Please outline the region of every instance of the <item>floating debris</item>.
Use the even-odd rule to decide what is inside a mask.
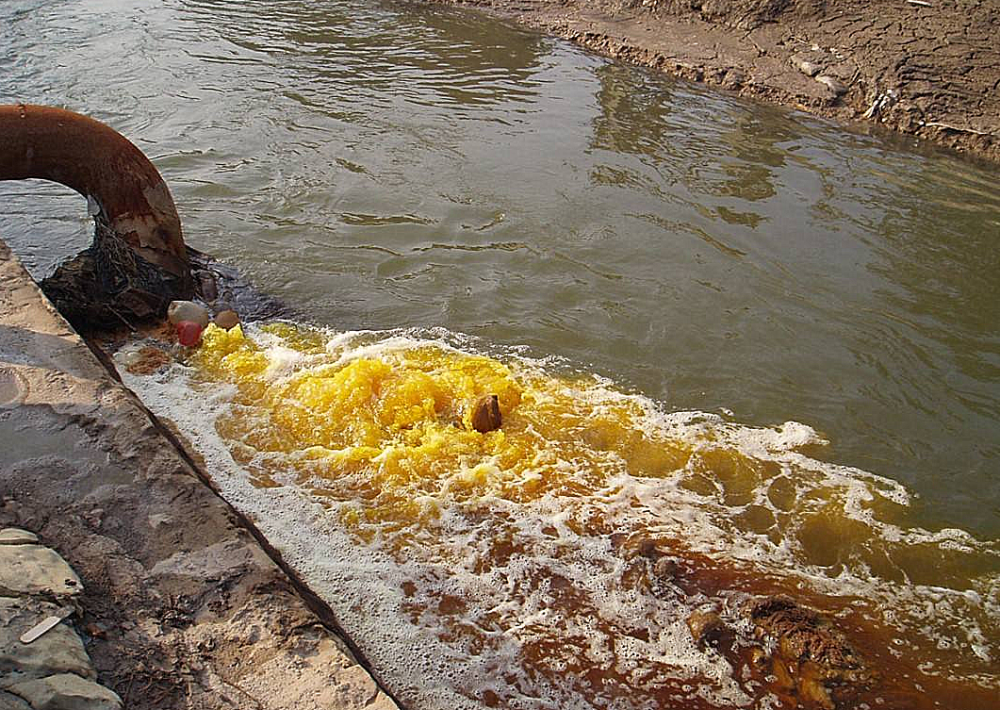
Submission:
[[[50,615],[20,636],[20,641],[25,644],[30,644],[55,627],[63,620],[75,613],[74,607],[66,605],[59,608],[56,613]]]
[[[175,326],[179,341],[183,346],[190,347],[198,343],[204,330],[210,322],[210,318],[207,308],[191,301],[172,301],[167,310],[168,321]]]
[[[701,647],[707,644],[715,642],[726,632],[726,628],[720,616],[714,611],[697,610],[689,615],[685,621],[695,642]]]
[[[175,300],[170,303],[167,310],[167,316],[169,321],[176,326],[185,321],[193,322],[199,325],[203,330],[208,324],[210,319],[208,311],[205,307],[192,301]]]

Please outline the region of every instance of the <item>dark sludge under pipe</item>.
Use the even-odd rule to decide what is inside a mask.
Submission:
[[[83,329],[115,328],[131,322],[163,317],[170,301],[194,296],[194,281],[177,211],[168,187],[152,163],[134,144],[110,127],[91,118],[64,109],[24,104],[0,105],[0,180],[43,179],[61,183],[86,197],[96,225],[94,244],[42,282],[43,290],[73,325]]]

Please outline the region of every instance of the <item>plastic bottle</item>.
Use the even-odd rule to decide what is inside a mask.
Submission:
[[[170,302],[167,311],[167,316],[169,321],[176,326],[185,321],[198,323],[203,330],[207,326],[210,320],[208,309],[196,302],[179,300]]]

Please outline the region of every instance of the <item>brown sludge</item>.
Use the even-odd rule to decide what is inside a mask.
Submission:
[[[830,695],[841,689],[854,693],[870,685],[875,678],[841,632],[824,616],[813,610],[803,607],[787,596],[777,595],[753,601],[747,607],[747,613],[754,626],[754,635],[774,645],[774,651],[770,659],[770,670],[778,685],[796,693],[799,701],[828,710],[843,706]]]
[[[148,375],[158,371],[168,364],[173,362],[173,358],[165,351],[155,346],[145,346],[138,351],[134,360],[129,363],[126,368],[129,373],[139,375]]]
[[[684,597],[690,599],[715,598],[717,603],[694,610],[684,620],[697,647],[706,654],[721,654],[730,664],[743,689],[758,700],[772,693],[784,708],[794,707],[806,710],[835,710],[855,707],[876,697],[888,699],[886,707],[896,710],[924,705],[901,705],[908,697],[900,689],[872,670],[875,664],[858,652],[834,618],[781,593],[759,594],[773,586],[766,580],[729,569],[708,557],[696,555],[642,533],[634,534],[612,533],[611,542],[627,565],[623,580],[655,598],[669,600]],[[746,601],[731,607],[724,601],[733,589],[753,594]]]

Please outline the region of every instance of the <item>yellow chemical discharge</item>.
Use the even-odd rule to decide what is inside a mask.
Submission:
[[[449,499],[494,496],[514,501],[534,500],[546,494],[586,495],[605,485],[609,476],[623,471],[639,475],[661,475],[682,469],[692,450],[679,442],[657,441],[644,434],[638,422],[646,413],[634,400],[594,403],[585,396],[594,381],[566,382],[527,370],[518,371],[495,360],[430,345],[382,352],[376,357],[361,357],[342,362],[327,354],[318,335],[283,323],[263,327],[285,347],[312,360],[308,366],[286,376],[274,376],[272,360],[237,327],[228,331],[209,326],[195,362],[209,377],[232,381],[240,387],[233,416],[217,423],[220,435],[233,444],[233,454],[265,485],[293,469],[303,485],[323,479],[323,495],[366,503],[344,513],[346,523],[410,524],[436,513]],[[497,394],[504,423],[500,430],[482,434],[471,427],[472,403],[485,394]]]
[[[592,377],[558,378],[519,360],[508,364],[432,342],[376,343],[374,348],[327,347],[329,333],[286,323],[262,325],[257,343],[237,327],[227,331],[210,325],[192,359],[203,382],[229,381],[238,387],[230,415],[216,419],[216,429],[232,455],[260,486],[296,484],[328,500],[357,532],[369,525],[396,530],[433,520],[443,507],[490,497],[523,504],[549,497],[581,499],[607,493],[614,479],[668,479],[727,514],[712,520],[722,530],[763,535],[775,544],[792,543],[804,563],[827,568],[833,577],[854,562],[892,578],[925,578],[924,561],[939,569],[941,563],[912,553],[912,544],[881,539],[878,520],[904,526],[908,510],[883,493],[890,483],[829,477],[819,461],[745,453],[742,444],[727,440],[722,422],[673,430],[648,425],[652,413],[647,399],[619,395]],[[968,589],[995,561],[953,552],[949,584]],[[498,395],[503,428],[482,435],[471,427],[472,404],[485,394]]]
[[[987,600],[996,599],[1000,569],[998,546],[954,531],[938,536],[907,526],[906,491],[891,481],[810,459],[794,449],[817,438],[803,425],[754,429],[699,413],[674,417],[659,414],[649,399],[621,394],[593,377],[557,378],[530,361],[504,362],[426,341],[354,333],[342,341],[324,331],[274,322],[246,334],[209,326],[189,360],[195,392],[229,382],[235,390],[214,420],[217,436],[260,494],[277,485],[302,490],[323,503],[348,537],[355,566],[374,548],[393,559],[404,599],[392,622],[427,629],[456,653],[508,658],[514,643],[522,672],[558,685],[586,675],[585,688],[604,688],[608,707],[615,696],[650,708],[684,696],[689,707],[715,707],[717,703],[685,695],[692,677],[707,657],[683,657],[683,646],[667,633],[697,607],[726,604],[727,595],[787,592],[852,622],[890,678],[916,678],[936,684],[928,699],[997,685],[989,669],[1000,632]],[[479,434],[471,424],[473,403],[486,394],[499,397],[501,429]],[[514,697],[520,690],[502,683],[475,699]],[[899,639],[912,651],[904,658],[880,652]],[[919,661],[932,661],[930,677],[916,668]]]

